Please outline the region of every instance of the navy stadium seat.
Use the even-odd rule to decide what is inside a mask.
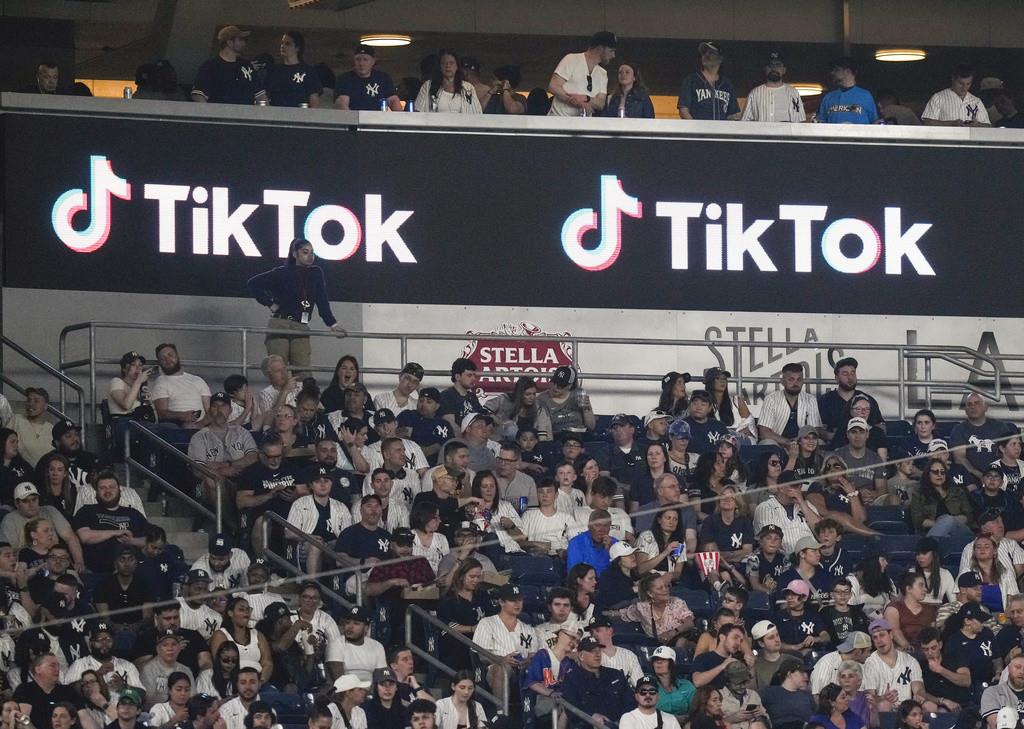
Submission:
[[[974,540],[962,537],[950,536],[939,541],[940,553],[944,561],[946,557],[955,556],[958,563],[964,548]]]
[[[915,535],[906,535],[884,534],[878,541],[880,546],[889,556],[889,561],[907,565],[913,564],[915,559],[916,551],[916,546],[920,538]]]
[[[910,423],[904,420],[895,420],[893,421],[886,421],[885,427],[886,433],[890,438],[904,438],[910,436],[912,433],[912,427]]]
[[[863,535],[855,534],[844,534],[839,544],[840,547],[852,554],[858,555],[864,551],[865,546],[868,542],[869,538]]]
[[[544,459],[545,463],[555,463],[561,460],[562,445],[560,441],[555,440],[553,441],[540,443],[536,446],[536,450]]]
[[[761,620],[770,619],[772,614],[768,593],[756,591],[749,592],[749,599],[742,612],[742,616],[746,622],[748,627]]]
[[[586,453],[597,460],[599,464],[607,464],[610,457],[610,447],[608,442],[599,440],[589,440],[584,443],[584,449]]]
[[[523,585],[557,585],[563,583],[563,579],[556,569],[552,560],[547,557],[536,557],[528,555],[523,555],[507,561],[510,569],[509,581],[514,584]]]
[[[934,436],[948,441],[954,428],[960,421],[936,421],[934,431]]]
[[[695,590],[679,587],[674,587],[672,591],[672,595],[679,597],[685,601],[689,609],[699,618],[710,619],[714,611],[710,595],[702,590]]]
[[[872,521],[870,524],[871,528],[885,535],[895,535],[897,536],[908,535],[912,532],[908,524],[902,521]]]

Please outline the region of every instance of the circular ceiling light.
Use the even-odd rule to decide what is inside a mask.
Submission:
[[[371,34],[361,36],[360,43],[366,45],[377,47],[393,47],[409,45],[411,42],[411,37],[403,34]]]
[[[823,93],[824,88],[821,84],[813,83],[794,83],[791,84],[801,97],[819,95]]]
[[[883,49],[876,51],[874,56],[875,60],[886,62],[905,62],[920,61],[925,59],[927,55],[925,51],[920,49],[905,49]]]

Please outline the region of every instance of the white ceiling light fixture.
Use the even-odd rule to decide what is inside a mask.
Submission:
[[[815,96],[823,93],[824,88],[821,84],[813,83],[794,83],[791,84],[801,97]]]
[[[360,44],[376,47],[395,47],[409,45],[412,40],[410,35],[389,33],[387,34],[368,34],[360,37]]]
[[[875,60],[885,62],[909,62],[926,60],[927,54],[923,49],[914,49],[904,48],[902,49],[881,49],[875,52]]]

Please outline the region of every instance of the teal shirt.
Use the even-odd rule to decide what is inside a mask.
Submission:
[[[692,701],[696,692],[696,687],[692,682],[686,679],[678,679],[674,689],[669,691],[659,684],[659,696],[656,708],[674,715],[683,715],[689,713]]]

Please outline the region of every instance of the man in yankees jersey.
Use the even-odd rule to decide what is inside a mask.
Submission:
[[[353,52],[353,70],[342,74],[338,79],[336,88],[335,107],[340,110],[371,111],[381,111],[381,102],[386,102],[387,108],[392,111],[402,111],[403,107],[399,99],[395,85],[389,75],[375,68],[375,50],[371,45],[359,44]]]
[[[491,690],[499,699],[503,697],[506,684],[504,680],[505,671],[513,671],[508,684],[518,679],[518,672],[541,647],[541,641],[532,626],[522,622],[519,618],[523,608],[523,596],[519,586],[507,583],[498,590],[499,614],[483,618],[477,625],[473,634],[473,642],[482,648],[503,658],[503,664],[491,664],[488,669],[488,682]]]
[[[180,609],[180,627],[187,629],[194,630],[202,636],[207,642],[213,634],[221,625],[222,617],[208,605],[210,581],[209,573],[204,570],[190,570],[185,579],[184,588],[184,595],[178,598]]]
[[[898,650],[892,637],[891,625],[883,617],[872,621],[869,627],[869,632],[876,650],[865,660],[863,688],[875,695],[875,705],[880,712],[894,711],[901,702],[911,699],[920,699],[923,688],[923,680],[919,663],[908,653]]]
[[[74,684],[80,680],[83,672],[90,670],[97,671],[112,691],[122,691],[131,686],[144,694],[145,692],[138,670],[132,663],[113,655],[113,633],[110,624],[104,621],[96,621],[89,626],[89,640],[90,654],[75,661],[69,666],[64,678],[65,683]]]
[[[924,125],[941,126],[956,126],[987,127],[991,126],[989,116],[984,102],[978,97],[970,93],[974,78],[974,71],[970,66],[962,64],[955,67],[951,74],[949,87],[936,93],[931,97],[922,114],[921,120]]]
[[[250,558],[244,550],[234,547],[232,539],[226,534],[216,534],[210,542],[209,552],[203,555],[192,564],[191,571],[201,570],[206,572],[210,577],[210,584],[212,590],[233,590],[246,587],[245,577],[250,563]]]
[[[374,413],[372,419],[372,426],[380,439],[361,448],[361,453],[371,468],[375,468],[383,465],[383,456],[382,451],[383,443],[390,438],[397,437],[398,425],[394,412],[387,408],[379,408]],[[421,477],[429,467],[427,459],[419,445],[413,441],[406,438],[400,438],[405,450],[405,468],[415,471],[416,477]]]

